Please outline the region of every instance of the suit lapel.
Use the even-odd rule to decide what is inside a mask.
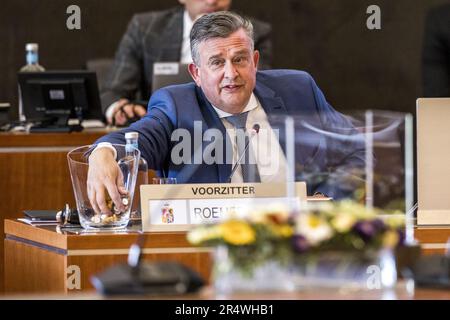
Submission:
[[[285,130],[284,121],[285,117],[288,113],[283,101],[281,97],[278,97],[272,89],[257,81],[256,86],[254,92],[258,99],[267,116],[271,128],[279,130],[280,145],[283,151],[286,152],[285,143],[283,143],[285,134]],[[278,114],[281,117],[277,117]]]
[[[285,106],[281,97],[276,96],[276,93],[272,89],[257,81],[256,86],[254,92],[262,106],[267,115],[278,114],[283,115],[287,115],[287,110]]]

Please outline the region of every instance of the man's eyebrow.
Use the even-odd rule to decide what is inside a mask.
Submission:
[[[210,61],[218,58],[222,58],[222,54],[217,54],[215,55],[214,55],[210,57],[209,57],[208,61]]]
[[[242,49],[238,51],[233,53],[233,55],[244,55],[248,54],[248,50],[244,49]],[[218,54],[216,54],[210,57],[209,57],[208,61],[211,61],[215,59],[222,58],[223,58],[222,54],[220,53]]]

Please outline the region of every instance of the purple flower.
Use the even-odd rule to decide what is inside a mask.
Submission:
[[[371,221],[371,222],[377,233],[378,232],[382,232],[386,231],[386,224],[380,219],[375,219]]]
[[[373,238],[377,231],[375,225],[370,221],[358,221],[353,227],[353,231],[354,231],[366,242],[370,241]]]
[[[310,246],[307,240],[304,236],[300,235],[294,235],[292,238],[292,243],[294,248],[296,252],[301,253],[306,252],[310,247]]]
[[[398,229],[397,231],[399,238],[398,242],[398,246],[400,246],[404,245],[405,239],[405,231],[402,229]]]

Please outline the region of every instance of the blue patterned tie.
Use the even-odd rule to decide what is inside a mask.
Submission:
[[[256,163],[250,163],[250,157],[249,148],[245,149],[245,147],[249,142],[249,138],[246,132],[246,124],[248,112],[244,112],[233,116],[226,117],[226,120],[230,122],[236,129],[236,143],[238,151],[238,160],[244,151],[245,150],[245,155],[243,157],[240,163],[244,183],[245,182],[260,182],[260,177],[258,169]]]

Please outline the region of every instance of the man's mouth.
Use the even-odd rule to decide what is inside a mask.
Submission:
[[[227,85],[222,86],[222,90],[225,90],[229,92],[233,92],[238,90],[244,86],[240,84],[229,84]]]

